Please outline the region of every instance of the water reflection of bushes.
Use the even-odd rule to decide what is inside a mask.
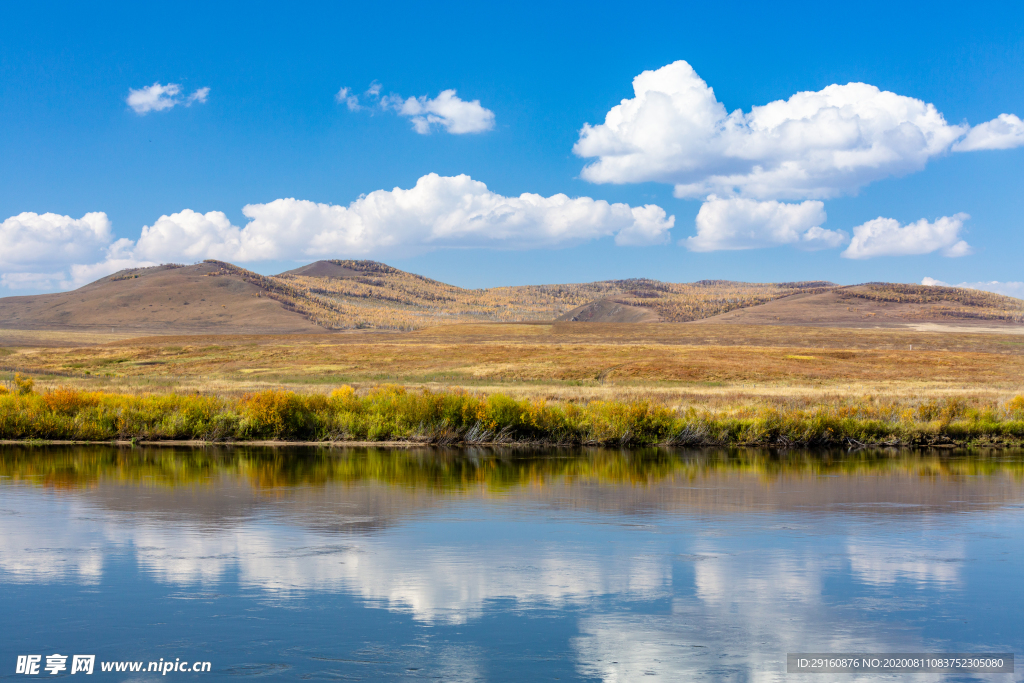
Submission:
[[[261,490],[332,483],[370,483],[435,490],[455,491],[481,487],[497,490],[554,483],[587,483],[640,486],[726,474],[754,475],[768,479],[784,476],[855,475],[944,477],[1004,475],[1024,479],[1024,451],[1004,451],[938,455],[928,451],[786,452],[741,448],[688,451],[660,448],[629,450],[591,449],[564,449],[540,455],[524,455],[520,450],[487,448],[453,449],[204,448],[30,447],[0,447],[0,481],[28,483],[55,488],[81,488],[107,483],[162,487],[199,486],[226,480],[240,481]]]

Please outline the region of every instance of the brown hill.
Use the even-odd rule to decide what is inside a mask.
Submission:
[[[270,278],[259,277],[259,284],[284,297],[298,310],[306,312],[311,319],[331,329],[366,328],[410,330],[454,322],[504,322],[549,321],[576,308],[609,298],[623,305],[652,311],[654,316],[643,319],[671,322],[687,322],[805,291],[823,291],[835,284],[827,282],[767,283],[746,283],[727,281],[701,281],[693,283],[669,283],[643,278],[572,284],[535,285],[481,289],[466,289],[402,271],[374,261],[323,261]]]
[[[970,327],[1020,327],[1024,322],[1024,301],[983,291],[956,288],[886,283],[870,284],[842,287],[816,294],[798,294],[704,319],[699,322],[763,325],[791,325],[868,328],[901,328],[928,323],[953,324]]]
[[[556,318],[556,321],[567,322],[635,323],[647,323],[660,321],[659,317],[652,309],[634,306],[610,299],[602,299],[578,307]]]
[[[456,322],[514,322],[566,320],[619,323],[710,321],[728,323],[866,327],[892,327],[934,322],[997,326],[1024,324],[1024,301],[973,290],[876,283],[843,288],[828,282],[752,283],[707,280],[691,283],[667,283],[643,278],[586,283],[466,289],[410,273],[373,261],[321,261],[269,277],[224,262],[208,261],[192,266],[163,266],[122,271],[69,293],[0,298],[0,328],[18,330],[134,331],[157,334],[213,334],[300,333],[347,329],[413,330]]]
[[[162,266],[124,271],[104,278],[73,291],[54,294],[0,298],[0,327],[25,330],[54,329],[89,331],[130,330],[149,333],[295,333],[325,331],[301,314],[288,308],[280,301],[270,298],[255,284],[212,261],[190,266]]]

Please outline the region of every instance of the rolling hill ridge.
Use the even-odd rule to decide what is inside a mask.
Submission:
[[[341,260],[320,261],[268,277],[225,262],[211,260],[190,266],[168,265],[122,271],[68,293],[0,298],[0,327],[10,329],[87,330],[116,329],[161,334],[265,333],[285,334],[367,329],[406,331],[455,322],[535,322],[551,320],[632,323],[705,321],[718,323],[872,327],[892,327],[924,322],[1011,325],[1024,324],[1024,300],[973,290],[887,283],[841,286],[828,282],[747,283],[715,280],[673,284],[644,278],[585,283],[466,289],[407,272],[373,261]]]

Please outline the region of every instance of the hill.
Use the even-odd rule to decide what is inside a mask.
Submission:
[[[168,265],[122,271],[72,291],[52,294],[0,298],[0,328],[31,330],[54,329],[88,331],[117,329],[153,333],[296,333],[324,331],[301,314],[266,296],[258,285],[230,270],[223,269],[217,263],[205,262],[189,266]]]
[[[659,322],[660,318],[650,309],[631,305],[610,299],[601,299],[576,308],[556,318],[557,322],[590,322],[613,323],[636,323]]]
[[[646,320],[686,322],[769,301],[803,291],[823,291],[835,284],[823,282],[764,284],[723,281],[703,281],[692,283],[667,283],[649,279],[610,280],[590,283],[538,285],[481,289],[465,289],[406,272],[372,261],[339,261],[320,262],[259,281],[272,292],[307,312],[311,319],[331,329],[366,328],[410,330],[451,322],[515,322],[552,320],[574,309],[602,300],[613,300],[624,306],[638,307],[653,314],[640,316]],[[282,286],[275,289],[272,280]]]
[[[870,328],[906,327],[924,323],[953,323],[975,327],[1017,325],[1024,323],[1024,301],[983,291],[957,288],[887,283],[869,283],[862,285],[839,287],[820,293],[800,294],[706,318],[700,322],[758,325],[795,325]]]
[[[68,293],[0,298],[0,328],[26,330],[134,331],[161,334],[290,334],[352,329],[411,330],[452,323],[561,321],[627,323],[708,321],[721,323],[869,327],[902,326],[917,323],[963,321],[968,323],[1004,325],[1024,323],[1024,301],[973,290],[878,283],[843,288],[830,282],[750,283],[710,280],[687,283],[669,283],[643,278],[586,283],[464,289],[372,261],[323,260],[269,277],[224,262],[208,261],[190,266],[168,265],[122,271]]]

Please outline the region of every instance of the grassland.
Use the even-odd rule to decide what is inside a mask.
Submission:
[[[323,335],[289,335],[147,337],[65,347],[15,347],[0,360],[3,369],[85,389],[125,391],[131,387],[236,394],[266,388],[287,388],[300,391],[347,384],[359,387],[384,382],[436,388],[446,386],[502,391],[551,400],[573,399],[574,392],[599,398],[634,389],[682,393],[715,390],[753,394],[902,392],[1014,394],[1024,390],[1024,335],[721,325],[541,323],[449,325],[406,334],[358,333]]]
[[[847,440],[878,443],[1017,443],[1022,435],[1018,411],[1024,392],[1024,335],[723,325],[453,324],[405,334],[357,333],[327,335],[154,337],[61,348],[18,347],[0,358],[9,379],[15,371],[36,378],[35,398],[20,397],[10,379],[2,439],[288,439],[307,440],[518,441],[564,443],[689,443],[830,444]],[[45,397],[61,386],[88,398],[90,409],[56,421],[44,407]],[[297,407],[272,428],[247,417],[254,396]],[[331,393],[344,385],[352,387],[350,407],[339,409]],[[455,401],[462,418],[416,401]],[[191,401],[206,401],[202,421],[194,422]],[[507,414],[497,410],[493,401],[506,401]],[[137,421],[118,421],[117,415],[138,415]]]

